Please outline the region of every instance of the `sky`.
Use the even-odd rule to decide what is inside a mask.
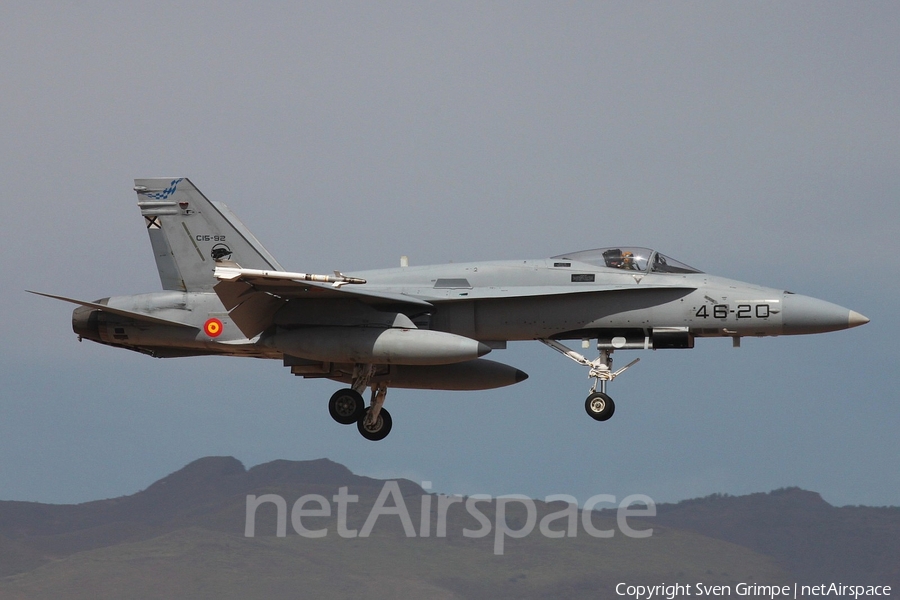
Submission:
[[[131,494],[202,456],[234,455],[248,467],[272,460],[332,459],[363,475],[431,481],[435,492],[468,494],[570,494],[582,502],[596,494],[646,494],[660,503],[717,493],[742,494],[792,486],[818,491],[830,504],[900,505],[897,299],[900,291],[900,6],[895,2],[611,3],[463,2],[9,2],[0,4],[0,208],[0,296],[5,314],[0,347],[0,499],[71,503]],[[748,339],[736,350],[727,339],[698,340],[696,349],[615,354],[619,367],[639,355],[642,361],[609,386],[618,408],[612,421],[597,424],[583,412],[590,383],[585,370],[539,343],[514,343],[489,357],[529,372],[527,382],[483,393],[390,390],[386,402],[395,423],[390,437],[375,444],[330,420],[326,402],[339,384],[293,377],[278,361],[229,358],[156,359],[75,339],[70,305],[25,293],[27,289],[86,299],[159,290],[160,284],[133,190],[134,177],[187,177],[210,198],[225,202],[288,270],[323,273],[398,266],[402,254],[414,265],[497,259],[536,258],[611,245],[648,246],[710,273],[825,299],[865,314],[872,323],[852,330],[812,336]]]

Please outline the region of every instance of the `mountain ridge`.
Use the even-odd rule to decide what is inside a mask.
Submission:
[[[590,537],[580,530],[577,538],[549,539],[536,529],[525,539],[506,539],[506,555],[498,557],[492,551],[493,534],[477,540],[462,534],[478,525],[458,502],[447,513],[447,537],[436,538],[436,523],[430,524],[430,538],[421,533],[419,516],[426,505],[433,520],[437,496],[406,479],[382,480],[353,474],[347,467],[325,458],[304,461],[276,460],[247,468],[233,456],[200,458],[131,495],[70,505],[51,505],[32,502],[0,501],[0,596],[15,590],[18,597],[31,598],[30,591],[58,585],[65,597],[65,577],[94,577],[99,587],[113,573],[121,573],[123,589],[128,589],[127,577],[143,581],[147,576],[133,566],[147,560],[187,587],[200,580],[221,597],[257,589],[244,587],[259,572],[270,573],[269,561],[296,574],[279,576],[286,590],[302,576],[320,581],[319,595],[330,595],[329,581],[336,584],[350,576],[332,568],[349,557],[382,566],[393,574],[386,580],[375,566],[369,579],[351,578],[358,585],[429,590],[430,595],[501,598],[507,589],[510,597],[548,597],[563,589],[572,597],[590,596],[622,574],[654,573],[668,581],[693,580],[731,582],[762,577],[761,583],[839,581],[883,585],[900,583],[900,507],[834,507],[813,491],[788,488],[740,496],[716,495],[656,505],[656,517],[628,518],[634,529],[654,528],[648,540],[631,539],[619,533],[609,541]],[[289,531],[286,538],[275,537],[277,512],[271,504],[256,509],[256,538],[244,537],[248,495],[272,494],[286,499],[289,519],[291,503],[305,494],[318,494],[329,501],[341,486],[360,499],[347,507],[347,526],[359,530],[386,481],[395,481],[420,536],[409,538],[396,515],[380,518],[370,538],[345,539],[335,534],[335,516],[308,518],[309,527],[329,530],[327,540],[310,540]],[[611,531],[617,524],[614,510],[594,511],[593,523]],[[511,504],[506,516],[510,528],[521,527],[526,514]],[[538,521],[558,508],[536,500]],[[548,566],[517,571],[519,563],[531,564],[540,555]],[[221,564],[231,565],[227,571],[250,569],[243,577],[222,574]],[[492,515],[497,500],[479,505],[485,515]],[[444,564],[466,565],[447,574]],[[497,579],[504,568],[512,569],[507,579]]]

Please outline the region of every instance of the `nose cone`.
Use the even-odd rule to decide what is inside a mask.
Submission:
[[[783,297],[783,311],[782,315],[783,333],[787,335],[819,333],[846,329],[868,323],[869,319],[859,313],[828,302],[807,296],[785,293]]]

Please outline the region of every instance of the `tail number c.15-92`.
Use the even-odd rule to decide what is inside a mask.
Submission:
[[[754,318],[767,319],[770,315],[770,304],[739,304],[733,310],[726,304],[722,304],[708,305],[704,304],[696,311],[695,316],[699,318],[704,318],[727,319],[730,314],[734,314],[737,319],[746,319]]]

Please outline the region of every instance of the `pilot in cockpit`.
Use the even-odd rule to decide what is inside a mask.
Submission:
[[[634,260],[634,254],[629,251],[623,251],[618,248],[610,249],[602,253],[607,267],[628,270],[639,270]]]
[[[622,268],[622,251],[617,248],[613,249],[609,249],[603,252],[603,256],[606,266],[612,268]]]

